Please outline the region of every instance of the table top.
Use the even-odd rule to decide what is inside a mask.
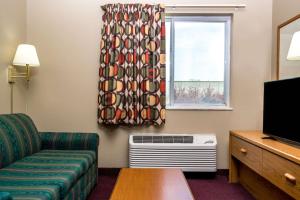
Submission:
[[[283,157],[294,162],[298,164],[300,164],[300,148],[289,144],[283,143],[285,142],[269,139],[262,139],[268,135],[263,134],[262,131],[230,131],[230,134],[234,136],[238,137],[249,142],[253,144],[269,151],[273,153]]]
[[[194,199],[183,173],[180,169],[163,169],[141,168],[123,168],[120,172],[117,182],[115,186],[112,194],[110,200],[192,200]]]

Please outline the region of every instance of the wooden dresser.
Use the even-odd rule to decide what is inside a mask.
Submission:
[[[240,183],[257,199],[271,199],[273,200],[278,199],[282,200],[291,199],[300,199],[300,149],[284,143],[271,139],[262,139],[267,136],[259,131],[231,131],[230,136],[229,165],[229,181],[232,183]]]

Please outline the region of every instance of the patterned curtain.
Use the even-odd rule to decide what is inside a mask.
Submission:
[[[99,76],[99,93],[98,100],[99,104],[98,113],[98,122],[106,124],[153,125],[160,125],[165,123],[165,44],[165,32],[164,9],[161,5],[127,4],[107,4],[101,8],[104,10],[101,46]]]

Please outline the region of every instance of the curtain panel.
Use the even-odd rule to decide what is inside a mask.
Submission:
[[[160,125],[165,123],[166,88],[165,77],[165,32],[164,9],[161,5],[135,4],[108,4],[102,7],[104,14],[102,18],[103,22],[102,35],[100,48],[99,89],[98,101],[99,105],[98,110],[98,122],[106,124],[150,125]]]

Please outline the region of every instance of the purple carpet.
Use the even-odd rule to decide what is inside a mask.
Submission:
[[[226,176],[216,176],[215,178],[205,179],[188,178],[188,183],[194,196],[195,200],[252,200],[254,199],[241,185],[237,184],[229,184]],[[101,175],[99,178],[99,183],[90,196],[88,200],[108,200],[112,191],[117,178],[117,176],[113,176]]]

